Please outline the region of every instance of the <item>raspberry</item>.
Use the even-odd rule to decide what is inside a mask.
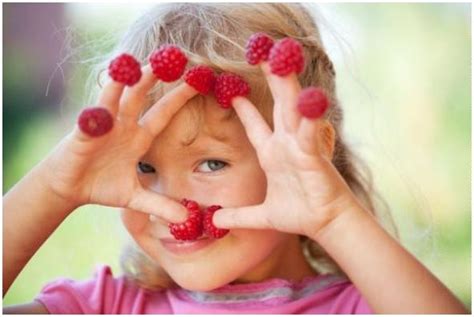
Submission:
[[[188,60],[184,53],[175,45],[164,44],[153,52],[150,57],[149,60],[155,76],[165,82],[171,82],[176,80],[180,78],[183,73]]]
[[[191,86],[201,93],[205,95],[209,93],[214,87],[215,80],[215,76],[214,72],[210,67],[203,65],[197,65],[187,70],[184,75],[184,80]]]
[[[181,202],[187,209],[189,211],[189,215],[188,219],[184,222],[180,223],[171,223],[168,225],[171,233],[177,240],[181,240],[186,241],[195,240],[201,236],[203,231],[202,224],[202,214],[197,203],[191,200],[183,199]]]
[[[217,76],[214,88],[214,93],[217,101],[221,106],[223,108],[227,108],[231,107],[231,102],[233,97],[240,96],[247,96],[250,92],[250,87],[244,79],[237,75],[232,73],[223,73]]]
[[[264,33],[254,33],[249,39],[246,45],[246,59],[249,64],[254,65],[258,64],[262,61],[268,60],[270,50],[274,43],[270,37]]]
[[[78,119],[78,124],[82,132],[83,132],[90,136],[95,137],[101,136],[105,134],[111,130],[113,126],[114,119],[110,113],[106,108],[100,107],[88,107],[83,110],[80,115]]]
[[[227,229],[220,229],[214,226],[213,221],[212,221],[215,211],[222,208],[221,206],[217,205],[210,205],[204,212],[203,221],[203,225],[205,233],[209,236],[218,239],[223,237],[230,231]]]
[[[325,94],[321,88],[309,87],[302,90],[299,95],[298,100],[297,107],[302,115],[307,118],[314,119],[321,117],[329,106],[329,101]]]
[[[291,38],[285,38],[275,43],[275,44],[270,51],[269,60],[270,67],[272,73],[281,76],[285,76],[293,72],[300,73],[304,70],[304,62],[303,49],[301,44],[297,41]]]
[[[139,62],[131,55],[124,53],[115,58],[109,65],[108,72],[109,76],[114,80],[121,83],[131,86],[138,82],[142,74]]]

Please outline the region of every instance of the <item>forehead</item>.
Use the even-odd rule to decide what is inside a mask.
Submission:
[[[219,106],[213,97],[199,95],[192,99],[179,110],[171,120],[167,126],[158,136],[155,140],[155,144],[171,146],[176,149],[199,146],[210,141],[221,143],[234,147],[241,147],[246,142],[246,137],[244,129],[238,118],[232,109],[224,109]]]

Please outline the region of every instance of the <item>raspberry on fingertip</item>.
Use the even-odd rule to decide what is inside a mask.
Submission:
[[[274,44],[270,51],[269,59],[269,63],[272,73],[279,76],[285,76],[293,72],[297,74],[301,73],[304,69],[305,63],[303,53],[303,47],[299,42],[292,38],[283,38]]]
[[[247,62],[251,65],[256,65],[263,61],[267,61],[269,56],[270,49],[271,49],[274,43],[273,39],[266,34],[261,32],[252,35],[249,39],[246,45],[246,58]]]
[[[170,233],[174,236],[176,240],[191,241],[198,239],[202,235],[203,231],[202,222],[202,214],[198,204],[192,200],[183,199],[181,202],[187,209],[189,213],[188,219],[181,223],[170,223],[168,226],[170,230]]]
[[[140,79],[142,75],[140,63],[130,54],[123,53],[111,61],[108,68],[108,74],[114,81],[122,83],[129,86],[132,86],[137,83]]]
[[[94,137],[98,137],[103,135],[107,133],[111,130],[113,126],[114,120],[110,112],[106,108],[102,107],[88,107],[83,110],[79,116],[78,121],[78,125],[81,131],[90,136]]]
[[[213,90],[215,82],[216,77],[213,70],[209,66],[203,65],[197,65],[185,71],[184,78],[185,82],[194,88],[200,93],[204,95],[209,94]]]
[[[322,89],[317,87],[308,87],[301,91],[298,97],[297,107],[300,113],[305,117],[311,119],[316,119],[323,116],[325,112],[329,106],[329,101],[326,95]]]
[[[214,225],[213,221],[213,217],[216,210],[223,208],[221,206],[217,205],[211,205],[205,209],[203,219],[203,227],[204,231],[207,235],[216,239],[219,239],[224,237],[229,231],[228,229],[224,229],[218,228]]]
[[[241,77],[233,73],[227,72],[228,73],[223,73],[217,76],[215,83],[214,90],[214,94],[217,101],[222,108],[230,108],[231,106],[232,99],[237,96],[241,96],[246,97],[250,92],[250,87],[246,81]]]
[[[161,46],[157,49],[150,55],[149,59],[154,75],[161,80],[165,82],[171,82],[175,81],[181,77],[185,69],[188,60],[185,54],[181,50],[177,45],[166,44]]]

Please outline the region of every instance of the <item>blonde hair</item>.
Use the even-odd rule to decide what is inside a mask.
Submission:
[[[252,92],[249,98],[257,107],[269,124],[272,125],[272,97],[258,67],[248,65],[245,59],[245,44],[250,35],[257,32],[265,32],[276,40],[285,37],[295,38],[303,45],[306,65],[304,72],[298,76],[302,86],[319,86],[326,92],[331,104],[330,108],[324,116],[333,126],[336,132],[335,150],[332,162],[365,208],[375,215],[391,234],[397,238],[397,232],[387,206],[374,190],[369,169],[351,151],[342,139],[342,129],[343,113],[336,95],[335,78],[335,69],[324,48],[315,19],[305,5],[293,3],[214,3],[210,4],[190,3],[168,3],[158,5],[136,21],[127,32],[111,56],[123,52],[131,53],[143,64],[148,64],[147,58],[154,49],[165,43],[178,45],[186,54],[189,60],[188,67],[197,64],[206,64],[218,72],[229,71],[241,75],[252,86]],[[121,259],[121,266],[126,276],[141,286],[150,289],[167,288],[174,283],[168,275],[137,246],[132,243],[124,249]],[[301,243],[305,254],[312,267],[321,273],[331,272],[338,274],[344,274],[337,265],[316,242],[302,236]],[[149,95],[150,102],[163,94],[163,85],[158,84]],[[382,205],[377,208],[375,203],[376,197]],[[106,69],[106,62],[99,66],[102,70]]]

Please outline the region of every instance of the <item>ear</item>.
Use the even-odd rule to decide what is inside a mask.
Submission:
[[[321,128],[319,134],[319,138],[321,146],[322,154],[326,157],[331,161],[333,158],[335,148],[336,134],[335,130],[333,126],[329,121],[325,120],[322,123]]]

